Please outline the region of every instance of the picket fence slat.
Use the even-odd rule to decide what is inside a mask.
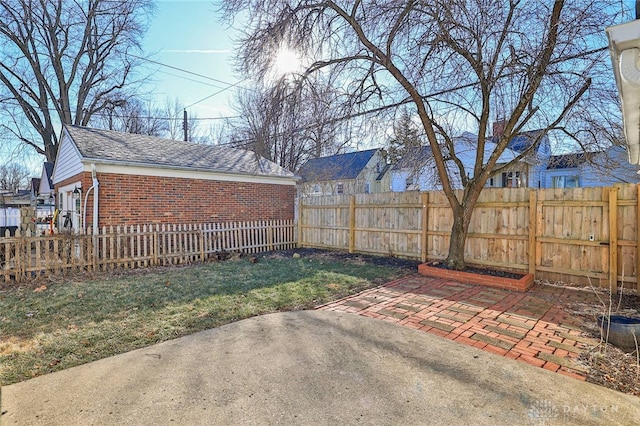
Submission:
[[[128,269],[162,265],[187,264],[206,261],[214,253],[223,251],[249,253],[256,253],[279,249],[293,249],[296,245],[293,232],[295,225],[292,220],[284,221],[263,221],[228,223],[152,225],[100,228],[95,236],[90,228],[83,234],[32,235],[28,232],[22,234],[18,231],[13,237],[7,233],[4,238],[0,238],[0,280],[20,282],[44,275],[94,270],[108,271],[118,269]]]

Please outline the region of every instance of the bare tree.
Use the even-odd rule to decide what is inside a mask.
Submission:
[[[130,100],[112,104],[100,114],[93,116],[90,123],[96,127],[123,132],[153,136],[162,137],[168,134],[169,130],[169,124],[165,116],[166,112],[156,107],[150,102],[145,103],[139,99],[132,98]]]
[[[607,45],[603,28],[616,22],[621,2],[612,0],[574,2],[538,0],[453,0],[407,1],[383,0],[374,2],[307,0],[225,0],[220,8],[230,17],[239,13],[249,21],[238,58],[245,71],[264,76],[279,45],[295,46],[314,59],[306,71],[307,75],[326,72],[341,75],[336,80],[349,92],[351,105],[357,110],[376,110],[407,104],[419,116],[423,134],[431,148],[443,189],[454,214],[448,257],[445,262],[450,268],[465,269],[464,247],[472,213],[487,179],[496,172],[498,160],[514,136],[525,130],[540,129],[537,140],[516,161],[529,154],[549,131],[560,130],[568,137],[577,137],[580,128],[590,125],[579,115],[588,110],[590,118],[612,109],[597,92],[614,89],[604,58]],[[453,128],[459,132],[470,127],[478,133],[475,161],[468,171],[455,151]],[[462,181],[462,191],[455,191],[447,167],[447,161],[452,161]],[[494,146],[490,143],[490,123],[504,119],[504,127]],[[493,148],[485,160],[486,149]]]
[[[232,144],[236,146],[249,149],[291,171],[295,171],[308,159],[337,153],[344,149],[350,142],[348,129],[349,123],[337,118],[341,113],[340,93],[330,85],[317,79],[297,81],[291,81],[285,78],[275,81],[269,81],[258,84],[255,90],[238,92],[235,99],[235,108],[239,115],[238,119],[231,122],[231,131],[235,138]]]
[[[17,140],[31,147],[51,161],[55,160],[58,144],[58,126],[62,124],[87,125],[91,117],[128,98],[123,92],[132,79],[132,74],[135,64],[127,53],[139,48],[149,15],[153,8],[152,0],[90,0],[76,1],[54,0],[0,0],[0,105],[8,118],[2,128],[14,135]]]
[[[19,189],[28,187],[29,177],[29,171],[24,167],[16,163],[11,163],[0,166],[0,190],[5,190],[14,193],[18,191]]]
[[[402,108],[398,119],[393,122],[393,136],[388,142],[386,149],[388,159],[392,164],[404,157],[407,152],[412,153],[418,153],[423,143],[422,138],[423,134],[418,127],[413,121],[411,116],[406,108]]]

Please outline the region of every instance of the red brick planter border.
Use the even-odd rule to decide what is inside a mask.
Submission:
[[[418,273],[425,276],[453,280],[464,283],[480,285],[508,290],[520,292],[525,292],[534,284],[534,278],[533,274],[528,274],[522,275],[522,278],[518,279],[499,277],[445,269],[431,266],[431,262],[418,265]]]

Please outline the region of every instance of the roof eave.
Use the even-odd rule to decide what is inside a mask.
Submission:
[[[292,175],[290,176],[276,175],[260,173],[236,172],[208,169],[206,168],[190,167],[145,163],[113,160],[108,160],[97,158],[82,157],[82,163],[112,165],[132,167],[141,167],[157,169],[174,170],[199,172],[208,173],[213,173],[232,176],[244,176],[257,177],[274,178],[290,180],[297,180],[302,179],[298,176]]]

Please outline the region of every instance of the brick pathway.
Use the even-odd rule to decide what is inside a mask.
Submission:
[[[317,308],[323,310],[347,312],[399,323],[404,326],[436,334],[446,338],[582,380],[586,378],[587,369],[576,360],[581,352],[598,344],[598,340],[583,336],[579,320],[570,316],[561,306],[577,302],[598,303],[594,294],[585,290],[536,285],[528,293],[518,293],[416,275],[412,275]]]

